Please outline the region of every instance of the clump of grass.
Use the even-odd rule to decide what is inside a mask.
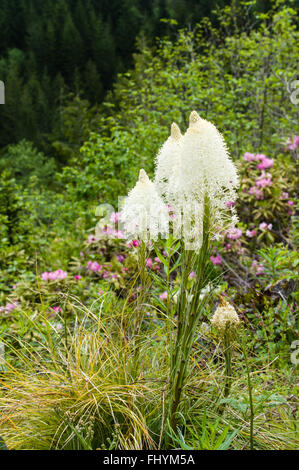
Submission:
[[[55,332],[51,331],[51,340],[41,347],[40,353],[26,345],[21,351],[16,351],[20,365],[17,369],[8,363],[6,375],[1,377],[0,414],[1,435],[9,448],[22,449],[90,449],[103,447],[125,449],[154,449],[156,444],[146,422],[159,402],[160,390],[159,380],[150,386],[143,380],[142,373],[137,381],[131,374],[131,366],[134,362],[134,351],[126,337],[126,331],[119,329],[120,322],[116,315],[107,315],[102,320],[103,310],[96,315],[84,308],[84,317],[76,317],[73,334],[68,330],[68,347],[63,338],[57,340]],[[139,342],[138,347],[141,351],[144,369],[154,366],[155,357],[149,363],[149,344]]]

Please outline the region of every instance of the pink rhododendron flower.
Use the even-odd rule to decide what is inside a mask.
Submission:
[[[88,238],[88,244],[91,244],[98,241],[98,237],[97,239],[94,235],[89,235]]]
[[[238,228],[232,228],[226,232],[227,239],[228,238],[232,240],[235,240],[241,237],[242,235],[242,230]]]
[[[251,153],[247,152],[246,152],[243,157],[243,159],[247,161],[247,162],[251,162],[251,161],[255,160],[255,155]]]
[[[87,269],[93,272],[98,272],[102,269],[102,265],[99,265],[95,260],[94,262],[90,261],[89,261],[86,267],[86,269]]]
[[[249,190],[249,194],[254,195],[255,195],[256,199],[263,199],[263,194],[261,190],[255,186],[252,186]]]
[[[273,160],[268,158],[264,158],[257,166],[258,169],[263,170],[269,168],[271,168],[273,166],[274,162]]]
[[[294,136],[293,140],[289,139],[288,142],[287,148],[290,150],[296,150],[296,149],[299,145],[299,136]]]
[[[259,229],[262,230],[271,230],[272,228],[272,224],[267,224],[266,222],[263,222],[259,225]]]
[[[210,259],[213,264],[214,265],[218,265],[222,264],[222,261],[218,253],[216,256],[211,256]]]
[[[163,293],[159,295],[160,300],[164,300],[167,299],[167,291],[164,291]]]
[[[271,186],[272,184],[272,179],[271,174],[268,173],[266,174],[263,172],[261,176],[256,180],[256,186],[261,187],[263,188],[267,186]]]
[[[146,264],[151,270],[153,263],[153,262],[151,258],[149,258],[146,260]]]
[[[249,231],[251,230],[246,230],[246,236],[250,238],[252,238],[255,234],[256,233],[254,229],[253,230]]]
[[[119,212],[113,212],[111,215],[110,220],[112,223],[116,223],[119,222],[120,214]]]
[[[61,280],[67,277],[68,275],[68,273],[60,269],[52,272],[43,272],[41,276],[42,280],[46,281],[50,281]]]
[[[256,160],[261,161],[262,161],[267,158],[266,155],[262,154],[256,154],[255,157]]]

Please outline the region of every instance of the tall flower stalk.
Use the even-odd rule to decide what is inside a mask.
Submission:
[[[137,236],[144,241],[165,237],[165,229],[170,224],[173,230],[174,239],[180,240],[181,251],[180,284],[173,319],[167,321],[168,327],[176,321],[176,327],[171,335],[176,337],[171,341],[170,364],[168,421],[172,429],[176,428],[178,413],[187,382],[189,361],[197,326],[207,299],[203,292],[209,281],[211,242],[221,236],[221,232],[233,228],[237,220],[233,203],[236,198],[236,188],[238,184],[238,176],[234,165],[229,156],[225,142],[222,136],[213,124],[201,118],[196,112],[192,110],[189,120],[189,127],[183,136],[175,122],[171,127],[171,134],[159,151],[155,161],[156,167],[154,183],[150,181],[144,171],[140,171],[139,180],[126,199],[122,213],[126,233]],[[196,273],[190,289],[188,280],[191,272]],[[168,298],[167,318],[170,313]],[[170,220],[169,208],[174,218]],[[170,289],[168,284],[167,289],[168,297]],[[171,283],[168,275],[167,284]]]

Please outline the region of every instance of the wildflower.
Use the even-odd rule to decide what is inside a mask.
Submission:
[[[223,333],[226,331],[227,326],[232,327],[238,327],[240,324],[240,320],[238,315],[234,307],[221,297],[220,303],[215,312],[211,320],[212,324]]]
[[[273,166],[274,162],[273,160],[266,157],[265,157],[257,166],[258,169],[263,170],[269,168],[271,168]]]
[[[259,275],[263,273],[264,271],[264,265],[262,263],[258,263],[255,259],[252,263],[251,268],[255,271],[256,275]]]
[[[59,306],[54,306],[56,307],[52,307],[52,310],[57,313],[58,311],[58,313],[62,312],[62,308]]]
[[[173,167],[168,183],[160,175],[160,171],[157,167],[155,180],[158,185],[163,186],[163,194],[166,201],[174,210],[176,216],[174,220],[174,224],[180,224],[181,215],[183,215],[183,232],[179,236],[188,242],[192,242],[192,248],[199,249],[201,245],[202,226],[204,201],[208,198],[211,209],[211,231],[215,237],[218,233],[217,226],[227,223],[236,223],[237,219],[232,203],[237,199],[235,189],[238,185],[238,178],[235,166],[230,159],[225,142],[222,136],[213,124],[199,117],[196,112],[192,110],[189,121],[189,127],[184,136],[180,138],[177,148],[181,155]],[[169,161],[173,161],[173,157],[170,153],[167,157]],[[228,201],[231,211],[227,212],[227,205]]]
[[[263,172],[261,176],[256,180],[256,186],[261,187],[263,188],[267,186],[271,186],[272,184],[272,179],[271,174],[268,173],[266,174]]]
[[[230,230],[226,232],[227,239],[228,238],[232,240],[235,240],[241,237],[242,235],[242,230],[237,228],[231,228]]]
[[[296,150],[296,149],[299,145],[299,136],[294,136],[293,140],[289,139],[287,143],[288,143],[287,148],[290,150]]]
[[[68,275],[68,273],[60,269],[57,270],[52,272],[43,272],[41,276],[42,280],[46,281],[50,281],[61,280],[67,277]]]
[[[262,154],[256,154],[255,157],[256,160],[261,161],[262,161],[267,158],[266,155]]]
[[[247,161],[247,162],[251,162],[251,161],[255,160],[255,155],[248,152],[246,152],[243,157],[243,159]]]
[[[148,266],[151,270],[153,263],[153,262],[151,258],[148,258],[146,261],[147,268]]]
[[[164,300],[167,299],[167,291],[164,291],[163,293],[159,295],[160,300]]]
[[[120,213],[118,212],[113,212],[110,217],[110,221],[113,223],[118,223],[120,219]]]
[[[86,269],[87,269],[93,272],[98,272],[102,269],[102,265],[98,265],[100,264],[96,261],[92,262],[93,261],[89,261],[86,267]]]
[[[168,228],[169,218],[167,208],[158,194],[154,184],[149,179],[145,171],[141,169],[139,175],[139,179],[134,188],[129,193],[128,197],[125,199],[121,213],[121,219],[127,236],[134,236],[139,238],[144,241],[151,239],[156,240],[159,234],[165,237],[168,233]]]
[[[221,258],[219,254],[218,254],[214,257],[215,256],[210,256],[210,259],[213,264],[214,265],[218,265],[222,264],[222,262]]]
[[[272,228],[272,224],[267,224],[266,222],[262,222],[259,226],[259,229],[264,231],[265,230],[271,230]]]
[[[263,199],[263,194],[261,190],[255,186],[252,186],[249,190],[249,194],[257,196],[256,197],[256,199]]]
[[[90,244],[94,243],[98,241],[98,238],[93,235],[89,235],[88,238],[88,244]]]
[[[5,307],[5,309],[7,313],[11,311],[12,311],[18,307],[18,303],[19,302],[15,301],[12,303],[7,303]]]
[[[250,238],[252,238],[255,234],[256,233],[254,229],[253,230],[249,231],[251,230],[246,230],[246,236]]]
[[[168,193],[169,189],[169,184],[171,180],[173,184],[174,178],[172,178],[173,173],[177,171],[180,161],[181,146],[182,136],[179,128],[175,122],[171,126],[171,133],[170,135],[159,151],[156,159],[155,182],[159,195],[164,195]],[[167,206],[169,212],[174,211],[172,207],[169,203]]]

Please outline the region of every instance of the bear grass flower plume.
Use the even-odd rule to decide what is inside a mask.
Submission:
[[[167,208],[163,201],[159,195],[153,182],[149,178],[145,171],[141,169],[139,174],[139,178],[134,188],[130,191],[123,204],[120,216],[120,222],[127,238],[132,238],[145,241],[152,240],[156,240],[160,234],[164,238],[168,235],[169,223],[169,217]]]
[[[210,322],[218,329],[220,333],[224,333],[227,327],[238,327],[241,323],[238,315],[236,311],[232,305],[221,297],[220,303],[215,312]]]
[[[162,196],[167,198],[167,194],[168,194],[173,182],[175,181],[174,174],[177,171],[180,164],[181,152],[181,146],[182,136],[179,128],[176,123],[172,123],[171,128],[171,134],[162,146],[158,153],[155,161],[156,165],[155,176],[155,184],[157,188],[158,193]]]
[[[172,125],[171,135],[163,145],[157,157],[156,164],[155,182],[166,203],[172,206],[177,217],[183,216],[182,226],[183,230],[182,238],[188,240],[197,239],[196,249],[200,248],[203,215],[204,211],[204,200],[209,199],[211,218],[210,222],[212,234],[216,239],[219,235],[219,227],[226,229],[234,226],[238,220],[235,212],[234,203],[237,195],[235,190],[239,183],[238,176],[234,165],[229,156],[226,144],[223,137],[213,124],[206,120],[201,118],[196,111],[192,111],[189,120],[189,128],[182,137],[176,124]]]

